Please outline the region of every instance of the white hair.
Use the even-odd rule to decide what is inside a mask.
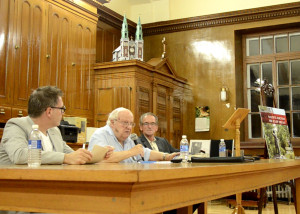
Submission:
[[[110,113],[106,122],[106,124],[110,126],[111,124],[111,120],[117,120],[119,116],[119,113],[125,111],[129,111],[132,115],[132,112],[130,110],[123,107],[120,107],[114,110]]]

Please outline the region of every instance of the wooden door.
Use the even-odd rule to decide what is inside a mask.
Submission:
[[[123,87],[100,88],[96,89],[95,100],[95,125],[96,127],[100,127],[105,126],[109,113],[113,110],[119,107],[123,107],[129,109],[130,109],[131,104],[132,90],[130,87]]]
[[[15,1],[9,0],[1,0],[0,3],[0,101],[1,105],[8,105],[12,103],[13,87],[13,71],[12,73],[13,65],[13,60],[12,56],[14,49],[13,44],[13,30],[15,6]]]
[[[42,85],[54,85],[60,88],[64,93],[64,102],[68,109],[70,103],[67,103],[68,91],[67,93],[68,87],[67,83],[68,81],[68,71],[71,67],[71,63],[69,49],[70,35],[71,25],[70,20],[69,13],[62,9],[52,4],[48,4],[48,14],[46,36],[46,61],[43,74],[42,81]]]
[[[94,72],[92,67],[95,62],[95,31],[96,27],[94,24],[77,18],[72,24],[72,36],[71,57],[72,62],[73,66],[68,75],[69,76],[68,83],[70,90],[68,94],[71,99],[71,114],[82,115],[88,117],[93,118],[93,85]]]
[[[153,97],[155,104],[154,106],[156,106],[154,110],[153,108],[153,112],[157,115],[159,121],[157,135],[164,138],[169,139],[169,135],[170,123],[169,125],[170,119],[169,121],[170,116],[170,112],[169,95],[169,91],[168,93],[169,88],[165,86],[161,85],[156,85],[156,96]]]
[[[149,79],[145,76],[143,80],[144,81],[139,81],[139,85],[137,86],[136,99],[136,112],[133,112],[134,114],[136,126],[134,130],[138,135],[140,135],[139,124],[139,119],[142,114],[149,112],[153,112],[153,104],[152,106],[153,100],[153,95],[151,79]]]
[[[171,119],[172,123],[170,127],[171,127],[170,134],[170,143],[171,143],[173,147],[179,148],[180,146],[180,141],[182,137],[183,132],[182,134],[183,126],[183,118],[182,120],[183,114],[183,95],[181,96],[173,96],[172,99],[172,114]]]
[[[163,137],[167,139],[174,148],[179,148],[179,143],[182,137],[183,123],[182,116],[183,118],[183,93],[182,89],[178,88],[173,88],[172,86],[160,84],[156,84],[154,87],[153,100],[153,111],[158,117],[159,122],[158,127],[157,136]]]
[[[15,50],[14,57],[14,72],[15,76],[14,81],[14,100],[13,104],[17,106],[27,107],[28,98],[32,91],[38,87],[40,82],[41,65],[42,51],[42,42],[44,38],[43,33],[44,10],[43,1],[37,0],[18,0],[15,15],[16,13],[16,23],[14,43]]]

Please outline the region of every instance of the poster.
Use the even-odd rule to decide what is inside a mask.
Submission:
[[[266,141],[269,158],[278,159],[276,158],[287,159],[294,159],[295,157],[290,139],[290,135],[286,117],[285,110],[269,107],[263,106],[259,106],[259,112],[260,112],[264,137]]]
[[[208,106],[199,106],[195,108],[196,113],[195,114],[195,132],[198,132],[209,131],[210,125],[210,111]]]

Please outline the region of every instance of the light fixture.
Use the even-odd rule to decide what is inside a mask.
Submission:
[[[228,98],[227,90],[229,90],[225,87],[222,87],[220,94],[220,97],[221,101],[226,101]]]

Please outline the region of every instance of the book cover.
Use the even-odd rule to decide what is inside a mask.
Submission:
[[[261,118],[264,137],[266,141],[269,158],[295,159],[295,157],[291,142],[290,141],[290,135],[287,121],[285,111],[284,109],[281,109],[263,106],[259,106],[259,110]]]

